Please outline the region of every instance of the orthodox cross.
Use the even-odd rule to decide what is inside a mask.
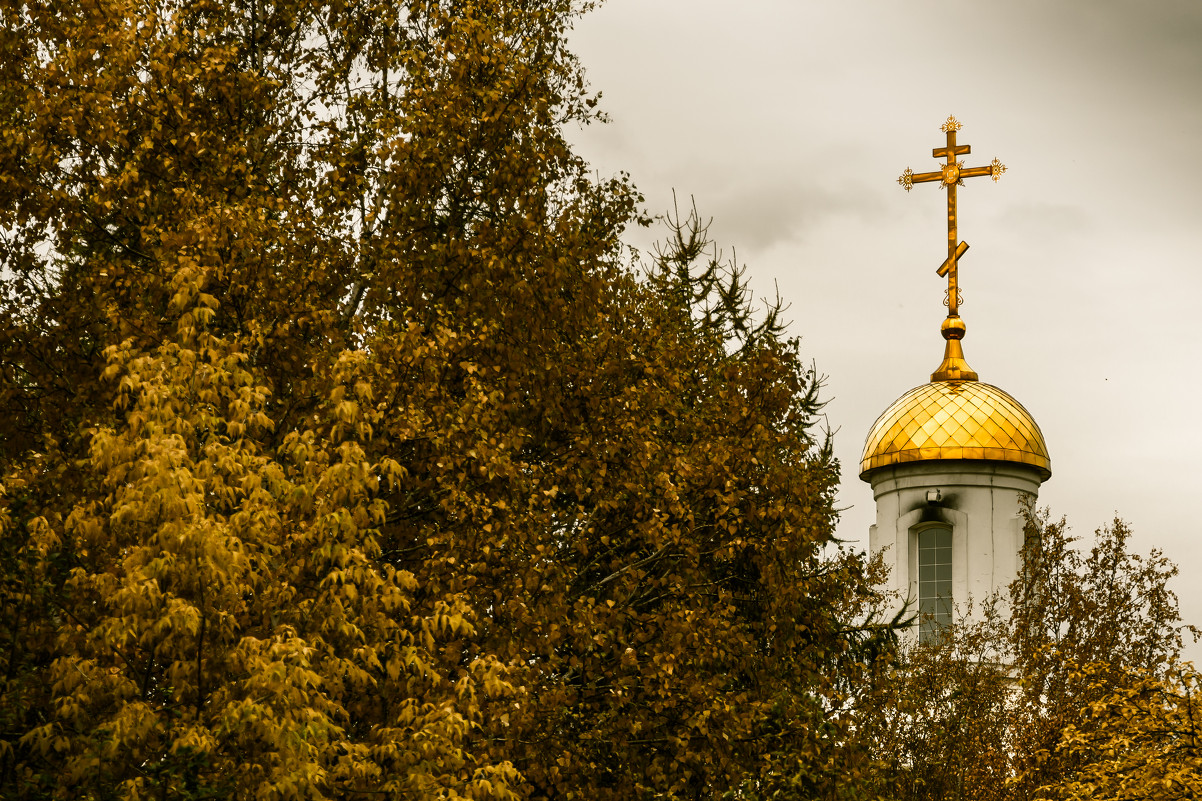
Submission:
[[[956,133],[962,126],[952,115],[940,128],[946,135],[946,146],[932,149],[933,158],[946,158],[946,163],[940,171],[915,174],[908,167],[897,181],[909,192],[915,183],[939,181],[941,187],[947,189],[948,212],[948,257],[936,272],[941,277],[947,276],[948,282],[947,298],[945,302],[949,309],[948,318],[958,317],[958,309],[961,300],[958,285],[957,261],[968,250],[968,244],[958,240],[957,225],[957,201],[956,188],[963,185],[963,178],[989,175],[995,182],[1007,169],[996,157],[989,166],[969,168],[964,168],[963,161],[957,160],[956,156],[967,155],[971,152],[970,145],[956,145]]]

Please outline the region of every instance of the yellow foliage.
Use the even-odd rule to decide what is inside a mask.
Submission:
[[[1186,799],[1202,797],[1202,685],[1202,678],[1189,664],[1159,675],[1134,669],[1117,681],[1111,663],[1090,663],[1078,669],[1076,678],[1091,689],[1097,700],[1088,705],[1080,722],[1065,726],[1055,750],[1075,765],[1075,771],[1039,788],[1036,796],[1059,801],[1118,801]]]
[[[858,557],[832,547],[834,465],[815,427],[819,384],[771,311],[757,318],[736,266],[708,256],[700,225],[676,221],[668,248],[648,263],[631,264],[618,241],[640,198],[624,176],[599,181],[567,145],[564,126],[595,120],[595,101],[563,37],[587,2],[547,0],[369,3],[100,0],[86,3],[19,4],[0,16],[0,371],[0,611],[0,652],[0,796],[15,798],[445,799],[711,797],[760,783],[783,753],[798,757],[826,788],[839,773],[832,754],[846,724],[824,717],[862,643],[846,619],[867,588]]]

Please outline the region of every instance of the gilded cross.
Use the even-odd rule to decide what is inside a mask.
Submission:
[[[963,178],[989,176],[996,182],[1007,168],[995,158],[989,166],[965,168],[963,162],[956,157],[971,153],[970,145],[957,145],[956,133],[962,126],[953,116],[949,117],[940,129],[946,134],[946,145],[932,150],[933,157],[947,159],[940,171],[915,174],[908,167],[898,181],[908,192],[915,183],[939,181],[941,187],[947,189],[948,225],[948,256],[937,271],[941,277],[946,276],[948,280],[947,301],[949,318],[957,317],[960,301],[957,266],[958,260],[968,250],[968,243],[958,241],[957,224],[957,201],[956,188],[963,185]]]

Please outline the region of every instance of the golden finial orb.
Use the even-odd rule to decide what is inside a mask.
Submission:
[[[961,318],[957,317],[947,317],[943,322],[941,326],[941,334],[945,340],[958,340],[962,339],[966,331],[966,327]]]

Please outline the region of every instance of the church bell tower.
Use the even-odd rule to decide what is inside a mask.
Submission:
[[[919,634],[924,639],[951,620],[958,604],[1004,592],[1019,573],[1023,533],[1022,504],[1025,497],[1034,500],[1041,484],[1051,476],[1050,461],[1043,435],[1033,418],[1018,401],[998,387],[981,382],[965,360],[961,342],[967,329],[959,315],[958,262],[969,246],[957,238],[956,191],[966,177],[991,176],[995,182],[1006,169],[996,158],[988,167],[965,168],[957,156],[970,154],[970,146],[955,143],[960,124],[951,116],[943,126],[947,146],[933,149],[933,157],[947,159],[939,171],[915,174],[908,168],[897,181],[908,191],[917,183],[938,181],[948,196],[948,256],[936,272],[947,279],[947,316],[940,329],[945,343],[943,360],[928,382],[908,391],[884,411],[868,433],[860,465],[860,478],[871,485],[876,503],[876,523],[870,529],[870,550],[883,551],[892,568],[889,588],[919,613]]]

